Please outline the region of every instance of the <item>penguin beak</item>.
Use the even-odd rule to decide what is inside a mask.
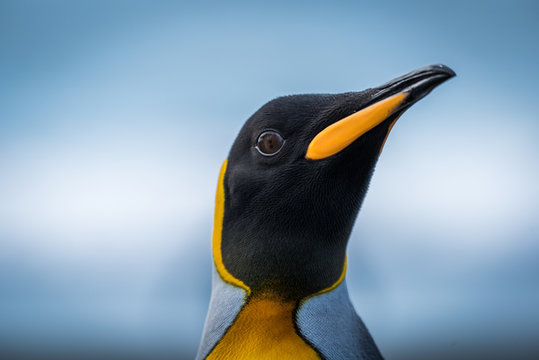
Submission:
[[[428,94],[432,89],[455,75],[452,69],[444,65],[432,65],[419,69],[397,78],[377,88],[367,106],[360,110],[330,125],[317,134],[309,144],[305,157],[312,160],[320,160],[336,154],[347,147],[357,139],[389,118],[393,115],[394,119],[389,129],[403,112],[419,100]]]

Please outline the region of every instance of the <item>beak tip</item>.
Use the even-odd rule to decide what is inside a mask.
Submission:
[[[448,79],[449,78],[456,76],[456,74],[452,69],[445,65],[441,64],[437,64],[429,66],[428,66],[424,69],[430,72],[437,73],[441,75],[446,75]]]

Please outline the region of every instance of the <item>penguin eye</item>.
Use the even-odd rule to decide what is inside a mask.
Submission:
[[[284,143],[284,140],[280,134],[274,131],[265,131],[259,135],[256,146],[256,148],[262,155],[267,156],[272,156],[278,153],[281,149]]]

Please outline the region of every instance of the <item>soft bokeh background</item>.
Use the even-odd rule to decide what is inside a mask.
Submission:
[[[92,358],[189,359],[196,353],[210,294],[210,243],[214,192],[218,169],[243,122],[265,101],[284,94],[353,91],[375,86],[418,67],[440,62],[451,66],[459,75],[405,113],[389,138],[350,242],[348,282],[353,301],[387,359],[452,358],[531,358],[539,356],[539,141],[538,103],[539,2],[519,1],[263,2],[93,1],[3,1],[0,9],[0,358]]]

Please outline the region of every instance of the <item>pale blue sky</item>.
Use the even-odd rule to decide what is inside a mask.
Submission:
[[[393,130],[380,161],[349,246],[349,286],[354,303],[388,359],[424,349],[460,355],[494,341],[529,346],[539,329],[538,239],[539,189],[538,101],[539,5],[533,1],[298,2],[192,3],[165,1],[2,1],[0,9],[0,345],[58,348],[133,349],[192,355],[196,348],[209,298],[211,216],[217,172],[239,128],[250,114],[271,98],[285,94],[353,91],[375,86],[418,67],[434,63],[448,64],[458,75],[408,111]]]

